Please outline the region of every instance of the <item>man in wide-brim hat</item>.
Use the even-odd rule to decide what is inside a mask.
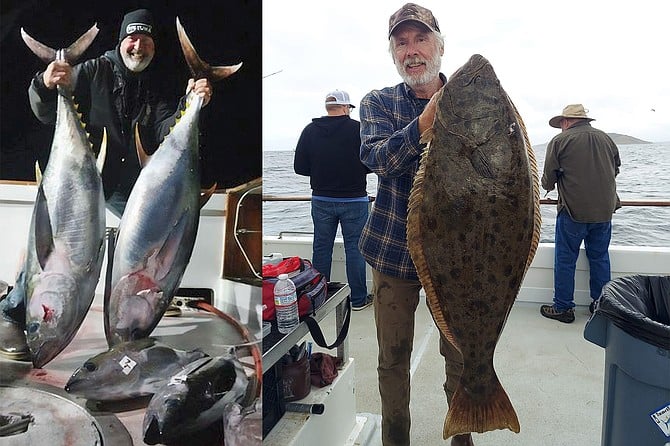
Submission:
[[[574,322],[574,279],[576,263],[583,241],[590,268],[590,295],[592,299],[590,307],[592,313],[603,286],[610,280],[610,263],[608,251],[612,227],[612,214],[621,206],[616,190],[615,178],[618,173],[621,163],[617,146],[606,133],[591,126],[590,122],[594,120],[587,115],[587,111],[582,104],[570,104],[563,109],[562,113],[549,119],[549,126],[563,130],[551,140],[547,146],[542,183],[543,188],[549,191],[558,185],[558,197],[555,238],[554,287],[553,305],[541,305],[540,312],[545,317],[567,323]]]
[[[556,128],[562,128],[562,124],[566,119],[566,124],[570,124],[577,121],[570,121],[573,120],[585,120],[588,122],[595,120],[596,119],[591,118],[586,115],[587,111],[584,108],[582,104],[571,104],[566,106],[563,110],[562,114],[555,116],[549,120],[549,126]]]

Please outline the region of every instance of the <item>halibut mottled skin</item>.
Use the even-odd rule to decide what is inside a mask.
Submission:
[[[516,413],[495,372],[493,362],[494,352],[507,318],[538,245],[541,220],[539,208],[539,191],[536,161],[521,118],[499,81],[490,63],[480,55],[473,55],[467,63],[455,72],[440,92],[434,124],[421,138],[428,144],[423,154],[410,197],[407,225],[408,246],[426,294],[432,316],[441,333],[462,353],[464,366],[460,383],[453,396],[444,425],[443,435],[445,439],[461,433],[508,429],[519,433],[520,427]]]

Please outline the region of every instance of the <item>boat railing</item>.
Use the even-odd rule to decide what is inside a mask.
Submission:
[[[262,202],[295,202],[302,201],[307,202],[311,201],[311,196],[305,195],[282,195],[262,194]],[[620,204],[624,207],[670,207],[670,200],[622,200]],[[278,238],[281,239],[285,236],[298,236],[305,235],[312,236],[314,232],[298,231],[282,231],[278,234]],[[552,198],[544,198],[539,200],[541,205],[556,205],[558,201]],[[368,196],[370,203],[374,202],[375,198],[374,196]]]
[[[289,202],[300,201],[304,201],[308,202],[311,201],[311,196],[307,195],[281,195],[263,194],[261,199],[265,202],[278,202],[285,201]],[[638,206],[661,207],[670,207],[670,200],[621,200],[621,206]],[[541,205],[557,205],[558,200],[550,198],[544,198],[539,200]],[[370,202],[375,202],[375,197],[373,196],[368,196]]]

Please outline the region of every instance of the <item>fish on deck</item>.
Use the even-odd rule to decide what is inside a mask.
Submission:
[[[418,272],[432,316],[442,335],[461,352],[463,359],[462,376],[449,407],[443,430],[444,439],[459,434],[504,429],[520,432],[520,425],[514,409],[496,374],[493,362],[494,352],[507,318],[538,245],[540,228],[539,193],[537,166],[521,117],[501,85],[490,63],[480,55],[473,55],[468,62],[455,72],[440,92],[433,126],[421,138],[427,143],[411,192],[407,222],[407,237],[409,250]]]
[[[73,372],[65,387],[67,392],[84,398],[99,401],[115,401],[152,395],[166,384],[170,377],[184,370],[189,363],[209,356],[200,350],[185,351],[174,349],[151,338],[144,338],[137,340],[120,343],[106,351],[92,357]]]
[[[229,403],[243,403],[251,398],[256,391],[256,379],[249,380],[241,364],[232,352],[222,356],[197,360],[188,365],[185,370],[173,376],[168,383],[155,393],[147,407],[143,423],[144,440],[146,444],[168,443],[200,431],[217,422],[222,422],[225,409]]]

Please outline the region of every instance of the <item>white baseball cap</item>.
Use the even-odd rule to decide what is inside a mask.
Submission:
[[[348,93],[344,91],[336,90],[331,92],[326,95],[326,99],[325,104],[328,105],[348,105],[355,109],[355,106],[351,102]]]

